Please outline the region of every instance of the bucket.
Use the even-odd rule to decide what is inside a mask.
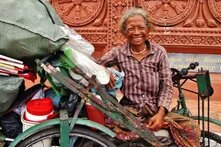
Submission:
[[[21,119],[21,121],[23,125],[23,132],[29,128],[33,126],[49,119],[54,117],[54,109],[52,100],[49,98],[44,98],[42,99],[35,99],[28,102],[26,106],[26,110],[22,116]],[[31,146],[34,147],[51,147],[51,145],[52,139],[45,139],[43,140],[38,142]]]
[[[48,138],[50,139],[45,139],[36,143],[31,146],[33,147],[51,147],[52,139]],[[23,129],[22,127],[23,132],[29,128],[37,124],[39,124],[39,122],[34,122],[28,121],[24,119],[24,116],[22,116],[21,119],[22,125],[23,123]]]
[[[98,109],[89,103],[86,103],[86,110],[88,115],[88,119],[92,121],[96,122],[103,125],[105,124],[104,115],[105,114]],[[100,99],[102,98],[98,95],[95,96]]]

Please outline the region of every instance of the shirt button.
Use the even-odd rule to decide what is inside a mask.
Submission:
[[[143,99],[145,96],[146,95],[142,95]]]

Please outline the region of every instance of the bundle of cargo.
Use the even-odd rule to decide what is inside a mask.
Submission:
[[[29,67],[25,65],[24,65],[23,61],[22,61],[15,59],[2,55],[0,55],[0,75],[5,76],[17,76],[22,77],[26,79],[31,80],[33,83],[37,77],[35,72],[31,70],[29,70]]]
[[[0,55],[0,94],[1,92],[0,101],[0,107],[1,107],[0,111],[0,115],[2,114],[10,108],[11,104],[16,100],[17,96],[25,90],[24,82],[24,78],[30,80],[34,82],[37,77],[35,72],[34,71],[29,69],[22,61],[18,60],[2,55]]]
[[[4,0],[0,2],[0,39],[0,91],[1,95],[0,100],[0,115],[9,109],[10,105],[15,101],[19,94],[23,92],[25,88],[24,85],[24,77],[33,81],[36,78],[35,73],[31,72],[26,66],[30,67],[35,70],[36,65],[35,60],[37,58],[41,58],[58,50],[68,41],[68,37],[60,27],[65,25],[64,24],[48,1],[42,0]]]
[[[30,65],[35,65],[34,59],[43,57],[55,51],[58,51],[63,44],[65,44],[68,39],[67,35],[59,28],[64,25],[62,21],[51,6],[50,3],[44,0],[8,0],[6,1],[1,1],[0,10],[1,13],[0,18],[0,54],[7,56],[24,61],[25,64]]]

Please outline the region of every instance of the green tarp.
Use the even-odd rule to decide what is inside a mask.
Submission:
[[[19,94],[19,93],[23,92],[25,87],[24,86],[24,79],[19,77],[8,77],[0,76],[0,115],[6,111],[16,99],[16,98]]]
[[[25,61],[29,61],[30,62],[37,57],[43,57],[52,52],[59,50],[60,48],[68,39],[66,35],[58,26],[64,26],[62,21],[59,17],[56,12],[53,8],[47,1],[43,0],[1,0],[0,3],[0,54]]]

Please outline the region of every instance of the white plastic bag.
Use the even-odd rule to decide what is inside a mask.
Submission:
[[[96,63],[87,56],[76,50],[72,48],[63,48],[64,53],[73,63],[77,65],[77,67],[81,69],[87,76],[91,77],[92,75],[96,75],[97,80],[102,84],[104,85],[109,83],[110,78],[110,74],[108,70],[104,67]]]
[[[64,26],[60,26],[60,27],[69,38],[69,40],[70,41],[66,42],[65,46],[68,47],[72,48],[76,50],[89,57],[90,57],[93,52],[94,52],[94,48],[93,45],[92,45],[80,35],[78,34],[72,29],[67,26],[63,27]]]
[[[36,93],[34,95],[30,100],[37,99],[41,99],[45,97],[45,91],[42,89],[41,89]],[[14,112],[22,116],[25,111],[26,107],[26,104],[23,104],[23,105],[12,110],[14,111]]]

